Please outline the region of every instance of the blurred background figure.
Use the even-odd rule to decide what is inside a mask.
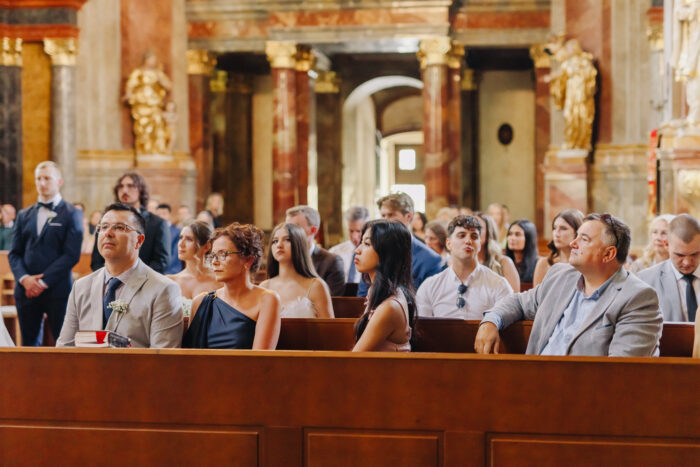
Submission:
[[[16,215],[16,209],[10,204],[3,204],[0,208],[0,250],[9,250],[11,242],[12,232]]]
[[[538,260],[533,277],[533,287],[541,283],[548,270],[553,264],[560,263],[568,263],[569,255],[571,251],[570,244],[577,235],[578,229],[583,222],[584,215],[577,209],[566,209],[557,214],[552,223],[552,239],[547,246],[550,251],[549,255]]]
[[[497,231],[496,233],[501,249],[505,250],[507,242],[507,234],[509,225],[508,222],[508,210],[505,205],[497,203],[493,203],[488,206],[486,214],[489,215],[496,225]]]
[[[538,260],[537,237],[536,228],[534,224],[526,219],[520,219],[513,222],[508,229],[507,240],[506,255],[513,260],[519,275],[521,283],[532,283],[536,264]]]
[[[649,242],[645,248],[641,256],[633,262],[630,268],[631,272],[636,273],[668,259],[669,255],[667,239],[670,222],[676,216],[668,214],[663,214],[654,218],[649,225]]]
[[[224,211],[224,200],[223,196],[219,193],[210,193],[206,201],[205,208],[211,215],[213,220],[213,224],[216,229],[222,226],[221,216]]]
[[[413,235],[421,241],[425,242],[425,227],[428,222],[427,218],[425,214],[421,212],[416,212],[412,220],[411,224],[411,228]]]
[[[180,228],[173,224],[172,219],[172,209],[170,205],[166,203],[160,203],[156,209],[156,214],[167,222],[170,233],[171,243],[170,258],[170,262],[166,268],[165,273],[168,274],[176,274],[183,269],[182,262],[178,257],[178,246],[180,234]]]
[[[441,266],[444,269],[448,264],[450,255],[447,249],[446,243],[447,239],[447,233],[445,228],[443,222],[439,220],[428,222],[425,227],[425,243],[434,251],[440,255],[442,259]]]

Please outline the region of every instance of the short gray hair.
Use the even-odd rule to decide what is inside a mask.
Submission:
[[[286,217],[292,217],[301,214],[305,217],[309,225],[310,226],[319,228],[321,221],[319,212],[315,209],[307,205],[299,205],[288,209],[286,212]]]
[[[370,215],[368,209],[363,206],[353,206],[344,212],[344,216],[346,223],[361,221],[365,222],[370,219]]]

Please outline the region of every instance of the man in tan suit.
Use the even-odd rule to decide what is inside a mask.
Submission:
[[[183,320],[180,289],[177,284],[149,267],[139,259],[139,250],[144,241],[145,221],[136,209],[120,203],[116,203],[107,207],[97,229],[97,245],[100,253],[105,260],[105,266],[76,282],[69,296],[66,315],[57,346],[73,346],[75,333],[79,330],[108,330],[130,338],[133,347],[181,347]]]
[[[623,268],[630,246],[630,230],[622,221],[608,214],[590,214],[585,219],[572,243],[569,264],[556,264],[549,270],[542,283],[531,290],[504,298],[485,314],[475,340],[475,350],[479,353],[497,352],[500,331],[519,319],[534,320],[526,354],[543,355],[631,356],[645,357],[657,355],[663,320],[656,293],[653,289]]]

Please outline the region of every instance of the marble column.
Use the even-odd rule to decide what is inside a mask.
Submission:
[[[21,54],[22,48],[22,39],[6,38],[0,38],[0,202],[13,204],[18,209],[22,207],[22,177],[23,173],[22,152],[22,93],[21,84],[22,62]]]
[[[76,129],[76,66],[77,42],[75,38],[59,39],[45,38],[44,43],[44,51],[51,57],[51,158],[61,169],[64,182],[62,189],[62,196],[69,201],[77,201],[77,182],[76,178],[77,158]]]
[[[298,204],[308,204],[307,194],[309,181],[309,172],[308,168],[309,160],[309,150],[310,122],[312,103],[314,99],[312,93],[313,87],[309,72],[313,64],[313,52],[309,46],[298,46],[295,66],[296,72],[296,120],[297,142],[297,159],[296,163],[297,173],[297,194]]]
[[[210,102],[211,98],[210,85],[210,78],[215,60],[207,50],[188,50],[187,54],[188,64],[189,133],[190,151],[194,160],[197,172],[196,177],[196,206],[191,207],[199,211],[203,209],[206,199],[212,188],[212,178],[213,158],[210,123]]]
[[[225,202],[223,219],[228,222],[254,223],[254,215],[253,163],[252,156],[252,85],[250,76],[233,72],[229,77],[228,89],[226,95],[226,171],[223,175],[225,182],[223,193]]]
[[[535,67],[536,93],[535,114],[535,180],[536,200],[535,223],[537,227],[539,236],[550,239],[552,230],[547,227],[551,224],[551,219],[545,220],[545,212],[544,163],[551,137],[550,122],[551,118],[550,111],[550,95],[549,84],[544,80],[551,70],[551,62],[548,54],[544,51],[545,45],[539,44],[530,48],[530,55],[533,60]]]
[[[464,46],[453,44],[448,57],[448,94],[447,113],[449,164],[449,180],[448,203],[451,205],[462,205],[462,152],[461,134],[462,128],[461,109],[462,77],[462,65],[464,54]]]
[[[273,81],[273,221],[277,223],[284,220],[287,209],[297,204],[297,180],[296,173],[297,143],[296,100],[296,80],[295,59],[297,48],[295,44],[290,42],[266,42],[266,54],[270,62]]]
[[[321,71],[315,86],[316,102],[317,148],[318,157],[317,174],[318,193],[323,195],[318,197],[318,209],[325,226],[325,245],[333,245],[341,242],[343,236],[342,211],[342,102],[339,90],[339,83],[334,72],[325,72]]]
[[[423,68],[423,79],[424,85],[423,94],[424,116],[423,124],[425,165],[426,213],[428,218],[435,218],[438,210],[448,204],[449,186],[449,170],[447,110],[448,85],[447,81],[448,75],[448,53],[451,48],[450,39],[446,37],[421,40],[420,45],[420,55]]]
[[[212,138],[212,176],[210,192],[215,192],[224,193],[227,185],[226,179],[228,168],[227,161],[228,157],[227,136],[227,104],[230,99],[228,95],[231,91],[228,85],[229,77],[226,71],[216,69],[209,84],[210,90],[210,118]],[[203,210],[204,204],[201,205]]]

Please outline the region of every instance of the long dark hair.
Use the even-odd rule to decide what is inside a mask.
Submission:
[[[401,291],[405,296],[408,306],[409,326],[413,329],[416,307],[411,272],[412,257],[411,234],[403,223],[379,219],[366,223],[362,232],[363,236],[368,229],[370,229],[370,241],[379,258],[373,282],[369,290],[368,301],[368,310],[374,310],[385,300]],[[358,341],[365,329],[369,318],[369,313],[364,313],[355,324],[355,336]],[[363,274],[363,281],[370,283],[368,274]]]
[[[117,181],[117,182],[113,188],[113,191],[116,202],[120,202],[118,194],[119,186],[125,177],[130,177],[138,189],[139,191],[139,201],[141,209],[146,209],[150,196],[149,190],[145,180],[143,176],[138,173],[134,171],[128,171],[123,174]]]
[[[554,224],[557,219],[562,218],[574,231],[575,236],[579,228],[583,222],[584,215],[577,209],[565,209],[556,215],[552,222],[552,230],[554,230]],[[547,258],[547,261],[550,266],[554,264],[554,260],[558,257],[560,253],[556,247],[552,239],[547,245],[547,246],[551,253]]]
[[[508,235],[515,224],[523,229],[525,236],[525,245],[523,251],[523,260],[520,264],[516,261],[514,252],[506,245],[506,255],[513,260],[518,271],[521,281],[527,283],[532,282],[534,271],[538,257],[537,234],[535,225],[530,221],[526,219],[518,219],[511,224],[508,229]]]
[[[283,228],[285,229],[289,237],[291,245],[292,263],[296,272],[302,276],[308,278],[314,278],[318,277],[310,256],[307,240],[304,230],[296,224],[288,223],[281,223],[274,228],[271,235],[268,250],[267,268],[268,278],[276,277],[279,273],[279,263],[274,257],[272,251],[272,241],[277,231]]]

